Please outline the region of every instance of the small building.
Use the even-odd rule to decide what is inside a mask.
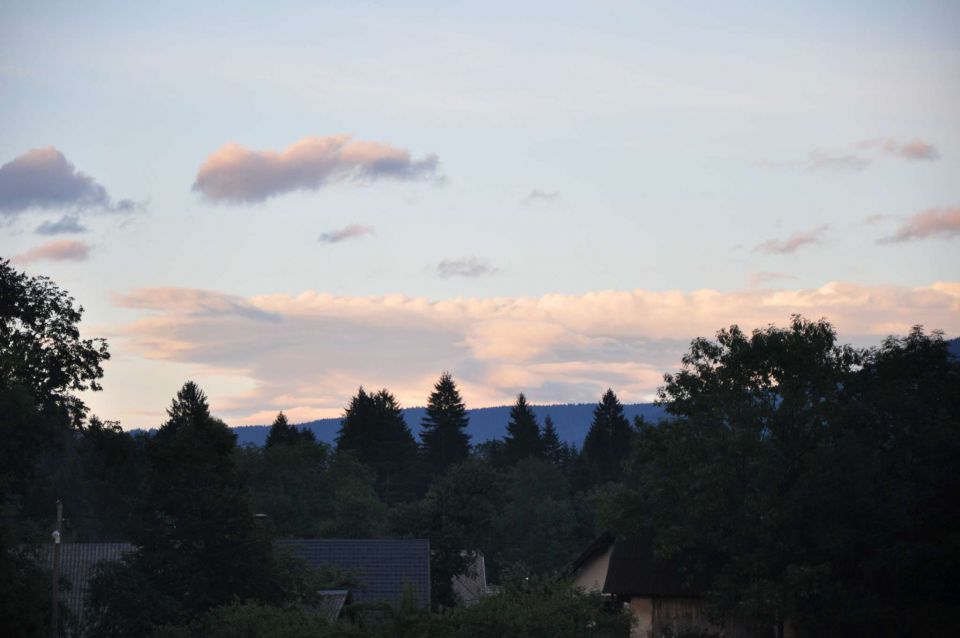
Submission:
[[[135,548],[132,544],[123,542],[105,542],[101,543],[60,543],[60,575],[69,583],[69,588],[62,589],[60,593],[61,600],[73,618],[66,619],[68,626],[74,624],[82,626],[85,609],[85,600],[91,580],[96,573],[97,566],[101,563],[120,561],[127,555],[133,552]],[[45,544],[39,548],[41,565],[48,570],[52,570],[53,558],[53,544]]]
[[[420,539],[288,539],[275,541],[275,548],[302,560],[309,566],[317,569],[332,567],[357,578],[361,584],[348,592],[351,603],[385,603],[395,606],[400,603],[405,591],[410,588],[418,605],[427,609],[430,604],[430,540]]]
[[[611,533],[603,533],[573,563],[570,570],[574,586],[585,591],[599,592],[622,601],[629,607],[633,620],[631,638],[645,638],[662,635],[668,629],[674,633],[687,632],[713,632],[718,631],[706,615],[701,590],[686,583],[677,565],[669,561],[658,560],[654,555],[652,543],[634,540],[616,540]]]

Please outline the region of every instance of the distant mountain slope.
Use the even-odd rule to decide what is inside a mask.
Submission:
[[[538,418],[542,422],[546,415],[551,415],[561,440],[581,446],[590,425],[595,404],[559,404],[560,405],[532,406]],[[474,444],[504,437],[511,406],[500,406],[468,410],[470,421],[469,430]],[[340,426],[340,418],[329,418],[298,424],[298,427],[311,430],[319,441],[333,443]],[[234,427],[240,444],[264,445],[269,429],[268,425]],[[652,404],[629,404],[624,406],[624,414],[632,421],[635,416],[641,415],[648,421],[657,422],[664,414],[663,409]],[[418,436],[420,423],[425,413],[425,407],[404,409],[404,418],[414,434]]]

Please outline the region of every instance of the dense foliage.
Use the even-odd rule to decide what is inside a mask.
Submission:
[[[211,413],[205,394],[191,381],[181,388],[156,432],[128,433],[117,424],[90,417],[75,392],[98,387],[106,344],[79,338],[81,309],[46,279],[25,277],[2,262],[3,375],[0,379],[0,460],[0,634],[17,636],[49,635],[50,582],[29,549],[47,541],[55,500],[64,502],[66,541],[130,540],[138,547],[122,562],[103,565],[88,600],[86,636],[457,636],[623,636],[627,625],[621,605],[572,590],[562,577],[571,560],[604,528],[623,538],[651,538],[658,556],[675,560],[688,582],[699,584],[720,620],[733,618],[766,628],[791,626],[800,635],[937,635],[960,622],[960,367],[939,334],[918,329],[868,350],[838,344],[833,326],[796,317],[787,328],[767,327],[748,334],[735,327],[693,342],[679,373],[667,375],[659,396],[670,417],[659,424],[629,423],[612,389],[600,397],[582,451],[560,439],[549,416],[540,426],[524,394],[518,395],[501,439],[470,447],[466,407],[451,375],[443,373],[433,389],[417,443],[392,393],[358,391],[345,409],[335,447],[320,443],[278,414],[265,447],[238,447],[232,431]],[[341,582],[342,575],[319,574],[271,550],[274,538],[429,538],[431,546],[432,610],[417,609],[410,599],[397,608],[352,608],[349,621],[325,622],[309,610],[318,589]],[[498,592],[469,607],[458,600],[451,582],[483,554],[490,581],[502,584]]]

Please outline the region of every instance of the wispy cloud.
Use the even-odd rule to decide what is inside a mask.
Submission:
[[[456,277],[476,278],[496,273],[497,269],[493,267],[485,260],[474,257],[454,259],[445,259],[440,262],[437,267],[437,272],[442,278]]]
[[[818,244],[822,242],[823,238],[829,227],[825,224],[808,231],[798,232],[791,235],[785,239],[769,239],[757,245],[754,249],[755,252],[761,252],[769,254],[790,254],[802,247],[808,245]]]
[[[915,214],[902,223],[898,229],[891,235],[879,239],[878,243],[900,243],[908,241],[940,237],[949,238],[960,234],[960,207],[931,209]]]
[[[118,328],[114,348],[130,361],[138,356],[192,366],[202,371],[201,380],[244,378],[243,390],[215,397],[215,409],[235,424],[263,422],[263,412],[290,410],[300,419],[339,415],[359,384],[390,387],[405,405],[422,405],[440,370],[452,370],[472,406],[506,404],[522,389],[536,402],[595,400],[606,387],[613,386],[624,401],[648,400],[662,382],[662,373],[675,369],[691,340],[735,323],[746,329],[788,321],[791,314],[829,318],[844,339],[863,344],[893,333],[905,333],[916,323],[960,334],[960,282],[917,287],[873,286],[835,282],[816,288],[795,290],[601,291],[577,295],[552,294],[537,297],[460,298],[436,301],[401,296],[343,297],[309,291],[300,294],[241,297],[216,292],[174,288],[138,290],[117,299],[121,305],[149,310],[149,315]],[[275,321],[248,321],[251,315],[274,317]],[[156,421],[161,420],[163,405],[157,405]]]
[[[805,160],[786,160],[782,161],[766,160],[761,161],[760,165],[771,168],[781,168],[802,170],[808,172],[833,171],[846,171],[859,172],[870,166],[871,160],[850,153],[838,153],[819,149],[810,152]]]
[[[875,150],[909,160],[936,160],[941,157],[937,147],[919,138],[904,142],[890,138],[867,140],[857,143],[858,148],[869,150]]]
[[[51,146],[28,151],[0,167],[0,214],[11,216],[26,210],[58,208],[94,209],[118,212],[130,212],[138,207],[132,200],[113,201],[105,188],[92,177],[76,169],[59,150]]]
[[[792,275],[778,272],[758,272],[751,275],[749,279],[749,287],[757,287],[774,281],[778,281],[797,278]]]
[[[87,228],[81,224],[77,215],[65,215],[56,221],[45,221],[38,226],[35,230],[36,234],[47,235],[74,234],[78,234],[87,232]]]
[[[847,150],[814,149],[804,160],[787,160],[783,161],[763,160],[759,164],[773,168],[791,168],[809,172],[832,171],[848,171],[859,172],[870,166],[873,160],[869,155],[885,154],[908,160],[935,160],[940,158],[940,153],[935,146],[919,138],[904,142],[893,138],[879,138],[857,142],[848,146]]]
[[[551,192],[535,189],[531,191],[523,198],[522,203],[527,204],[532,204],[540,202],[547,203],[551,203],[555,201],[559,198],[559,191],[553,191]]]
[[[322,243],[337,243],[345,240],[359,238],[365,235],[375,235],[375,229],[370,226],[355,224],[350,224],[340,229],[325,232],[320,235],[318,240]]]
[[[52,240],[13,257],[12,261],[19,263],[29,263],[37,261],[84,261],[88,259],[92,247],[85,242],[73,240]]]
[[[367,182],[384,179],[407,180],[436,179],[438,175],[439,161],[436,155],[427,155],[419,159],[413,159],[409,151],[383,143],[357,140],[346,134],[323,137],[307,137],[280,151],[266,150],[260,151],[247,149],[235,143],[228,143],[205,159],[198,172],[192,189],[211,200],[235,203],[261,202],[273,196],[300,190],[317,190],[331,183],[347,181]]]
[[[151,287],[138,289],[128,294],[114,296],[114,304],[120,307],[149,310],[164,310],[175,307],[181,315],[193,317],[237,317],[259,321],[277,322],[282,318],[278,314],[259,308],[244,297],[213,291],[187,288],[165,287]]]

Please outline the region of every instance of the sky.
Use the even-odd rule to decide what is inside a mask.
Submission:
[[[794,313],[832,321],[842,341],[868,346],[917,324],[960,336],[960,4],[951,0],[908,2],[454,2],[0,2],[0,255],[30,274],[49,276],[85,307],[82,333],[108,338],[111,353],[100,392],[85,397],[93,412],[129,428],[158,426],[175,391],[189,378],[207,390],[214,411],[232,425],[267,423],[282,409],[295,421],[339,415],[358,387],[389,388],[405,406],[422,405],[442,370],[453,373],[470,407],[507,404],[521,391],[534,403],[594,402],[611,386],[625,403],[652,400],[665,372],[676,370],[691,340],[736,323],[745,329],[787,324]]]

